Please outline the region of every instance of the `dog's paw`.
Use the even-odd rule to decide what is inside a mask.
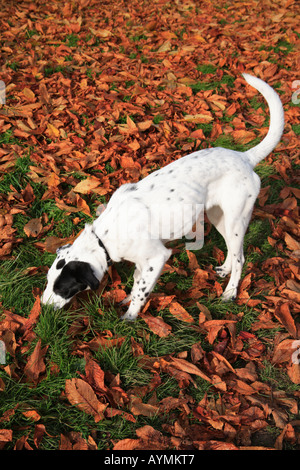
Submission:
[[[227,291],[225,290],[221,297],[221,299],[223,302],[234,301],[236,297],[237,293],[237,289],[231,289]]]
[[[129,314],[131,313],[127,312],[122,316],[120,317],[122,321],[123,320],[130,322],[134,322],[136,320],[137,316],[138,315]]]
[[[227,276],[230,272],[230,269],[228,269],[223,266],[217,266],[216,265],[215,270],[218,276],[222,277],[223,278]]]

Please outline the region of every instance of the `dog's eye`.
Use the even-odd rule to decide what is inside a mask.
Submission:
[[[66,260],[62,259],[59,261],[58,262],[56,266],[57,270],[58,269],[64,268],[62,267],[65,265],[65,261]]]

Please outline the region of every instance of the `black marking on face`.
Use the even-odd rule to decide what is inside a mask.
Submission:
[[[56,280],[54,284],[53,289],[54,293],[60,296],[65,299],[69,299],[79,292],[84,290],[89,286],[92,290],[96,290],[99,286],[99,281],[96,277],[89,263],[78,261],[71,261],[63,267],[62,271]]]
[[[59,260],[56,266],[57,269],[62,269],[66,263],[65,260],[66,259],[63,259]]]

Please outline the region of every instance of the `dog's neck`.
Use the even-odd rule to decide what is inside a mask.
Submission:
[[[72,246],[72,256],[73,260],[76,255],[80,261],[88,262],[92,267],[96,276],[99,280],[102,279],[104,273],[112,263],[112,261],[106,248],[104,244],[101,240],[96,234],[94,230],[92,225],[86,225],[84,230],[74,242]]]
[[[111,259],[107,249],[102,241],[97,235],[93,229],[91,233],[97,238],[98,244],[104,251],[106,258],[107,265],[108,267],[112,265],[113,261]]]

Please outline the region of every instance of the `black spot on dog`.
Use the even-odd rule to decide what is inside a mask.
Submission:
[[[58,295],[65,299],[70,299],[77,293],[84,290],[89,286],[93,291],[99,287],[99,281],[96,277],[89,263],[78,261],[71,261],[64,266],[61,273],[56,280],[54,284],[53,289],[54,293]]]
[[[66,263],[64,259],[60,259],[62,260],[59,260],[56,266],[57,269],[62,269],[64,267],[65,263]]]

